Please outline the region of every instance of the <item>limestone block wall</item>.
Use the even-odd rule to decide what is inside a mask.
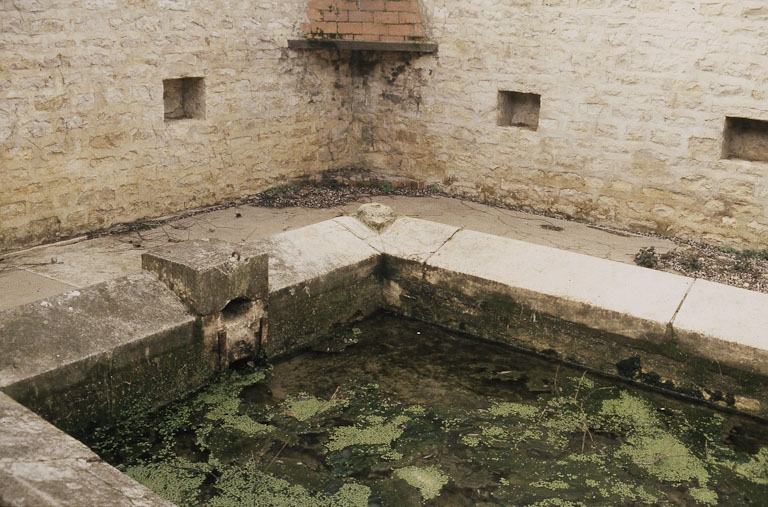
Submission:
[[[242,2],[175,0],[118,1],[112,0],[0,0],[0,251],[48,241],[121,222],[157,216],[249,195],[291,178],[352,165],[395,176],[417,177],[446,190],[621,227],[761,247],[768,229],[768,49],[768,10],[761,1],[709,0],[418,0],[302,0]],[[323,26],[347,40],[425,40],[439,44],[438,54],[287,49],[287,40],[310,36]],[[413,35],[394,34],[393,26],[407,26]]]
[[[349,111],[345,104],[346,86],[334,85],[346,73],[344,62],[329,63],[322,55],[288,51],[286,40],[297,35],[299,24],[306,19],[304,0],[242,2],[175,0],[118,1],[112,0],[1,0],[0,5],[0,251],[46,241],[144,217],[153,217],[252,194],[290,177],[347,164]]]
[[[749,132],[760,155],[723,159],[726,117],[768,120],[768,9],[762,1],[478,0],[422,0],[422,12],[430,39],[439,44],[439,54],[406,60],[386,55],[366,79],[358,79],[353,88],[357,106],[354,118],[360,164],[385,173],[418,175],[448,190],[638,230],[764,247],[768,226],[768,171],[764,123]],[[523,96],[538,96],[538,119],[533,125],[517,124],[514,119],[499,117],[506,106],[526,108]]]

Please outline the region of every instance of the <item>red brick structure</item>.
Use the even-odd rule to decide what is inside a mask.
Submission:
[[[302,29],[310,39],[328,39],[332,40],[396,42],[426,41],[425,32],[417,0],[310,0],[307,7],[307,16],[310,22],[302,24]]]

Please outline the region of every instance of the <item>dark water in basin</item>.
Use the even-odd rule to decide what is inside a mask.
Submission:
[[[106,459],[179,505],[327,505],[331,506],[484,505],[767,505],[768,488],[768,427],[747,418],[727,415],[599,379],[580,371],[509,350],[503,346],[475,341],[417,322],[381,315],[338,332],[333,341],[262,371],[249,368],[231,371],[199,393],[150,415],[140,415],[118,427],[100,429],[89,444]]]

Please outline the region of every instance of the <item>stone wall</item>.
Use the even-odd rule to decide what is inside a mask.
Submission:
[[[360,165],[385,173],[418,175],[449,191],[545,210],[624,228],[763,247],[768,228],[768,136],[758,128],[752,130],[764,162],[722,158],[726,117],[768,120],[768,104],[764,78],[768,72],[768,10],[762,2],[694,1],[532,0],[528,1],[454,0],[422,0],[422,12],[430,39],[439,44],[439,54],[407,60],[388,55],[366,78],[357,80],[355,125]],[[538,122],[533,126],[499,126],[499,91],[541,95]]]
[[[440,44],[438,55],[286,49],[288,39],[305,37],[312,22],[325,22],[325,12],[307,0],[234,4],[220,0],[72,1],[2,0],[0,8],[0,250],[12,249],[144,217],[153,217],[252,194],[290,178],[353,164],[393,176],[412,176],[450,191],[626,228],[761,247],[768,228],[768,127],[757,120],[768,120],[766,94],[768,11],[760,2],[702,1],[528,0],[421,0],[419,8],[427,40]]]
[[[347,74],[344,62],[329,63],[322,55],[288,51],[286,40],[296,35],[305,15],[305,0],[243,2],[175,0],[118,1],[112,0],[53,1],[47,0],[0,0],[0,251],[48,241],[122,222],[163,215],[256,193],[289,177],[347,164],[349,112],[344,104],[346,87],[333,85]],[[186,111],[194,117],[187,119],[168,96],[181,93],[178,78],[202,78],[196,93],[203,95],[204,107]]]

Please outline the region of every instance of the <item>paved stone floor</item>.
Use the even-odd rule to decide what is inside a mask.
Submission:
[[[604,231],[580,223],[513,211],[445,197],[375,196],[334,208],[314,209],[293,207],[280,209],[257,207],[246,205],[208,212],[170,222],[154,229],[91,239],[79,239],[0,255],[0,309],[9,308],[98,283],[141,270],[140,255],[147,250],[164,244],[204,238],[217,238],[237,244],[249,242],[285,231],[340,216],[354,214],[362,203],[376,201],[391,207],[398,214],[442,223],[621,262],[632,263],[634,256],[641,248],[654,246],[657,252],[663,253],[676,247],[672,241],[646,236]]]

